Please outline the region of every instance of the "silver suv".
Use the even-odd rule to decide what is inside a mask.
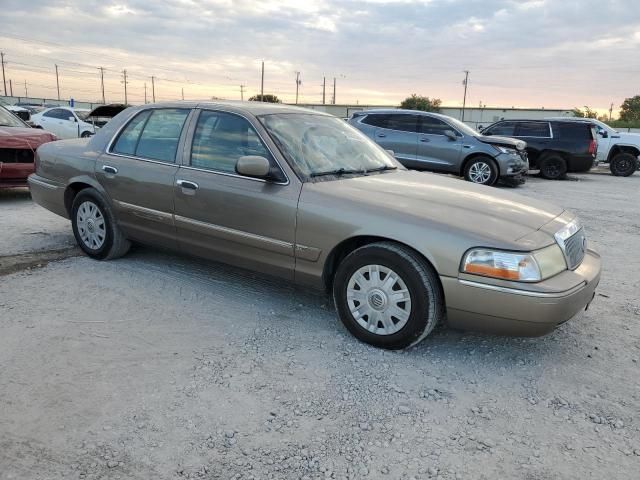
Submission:
[[[500,179],[512,185],[517,185],[525,182],[528,165],[525,141],[495,136],[485,137],[463,123],[451,117],[439,114],[408,110],[380,110],[357,111],[347,120],[350,124],[364,133],[384,148],[393,152],[394,156],[404,165],[409,168],[453,173],[462,176],[470,182],[487,185],[493,185]]]

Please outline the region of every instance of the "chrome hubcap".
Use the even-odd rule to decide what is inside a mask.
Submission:
[[[390,335],[396,333],[404,327],[409,319],[411,311],[411,297],[406,284],[398,274],[389,268],[379,265],[369,265],[359,268],[351,277],[347,286],[347,301],[350,312],[359,325],[372,333],[379,335]]]
[[[477,183],[484,183],[488,182],[491,176],[491,168],[487,163],[483,162],[476,162],[470,167],[469,172],[469,176],[472,182]]]
[[[104,243],[106,236],[106,230],[104,218],[100,210],[97,205],[90,201],[84,201],[77,210],[76,219],[77,229],[80,237],[85,246],[93,250],[101,248]]]

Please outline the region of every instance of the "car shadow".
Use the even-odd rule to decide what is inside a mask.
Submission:
[[[222,288],[227,306],[233,311],[235,305],[238,309],[247,303],[247,295],[258,304],[270,305],[271,312],[265,312],[264,322],[273,322],[272,327],[288,332],[304,332],[304,338],[317,338],[319,343],[339,343],[338,348],[373,353],[382,351],[362,343],[350,334],[338,319],[330,294],[297,286],[277,278],[203,259],[178,255],[171,252],[144,246],[136,246],[123,260],[131,262],[134,269],[138,268],[158,276],[164,276],[178,284],[186,283],[188,289],[198,286],[197,295],[207,295],[208,285],[219,292]],[[523,361],[532,362],[539,358],[551,359],[566,354],[563,338],[562,327],[547,336],[534,338],[510,337],[458,331],[442,324],[425,340],[419,344],[397,353],[419,362],[446,360],[453,366],[467,366],[473,364],[474,368],[486,368],[487,373],[496,370],[496,361],[504,369],[520,368]]]
[[[7,200],[30,200],[31,198],[30,191],[28,187],[18,187],[14,188],[0,188],[0,201]]]

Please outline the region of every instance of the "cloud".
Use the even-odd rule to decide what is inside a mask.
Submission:
[[[61,72],[63,95],[95,99],[99,97],[98,65],[105,68],[108,96],[121,101],[123,68],[130,72],[129,96],[138,101],[143,99],[145,83],[154,75],[160,99],[179,98],[184,87],[186,97],[239,97],[241,83],[251,95],[259,90],[261,61],[265,61],[265,89],[291,101],[295,94],[295,71],[301,71],[305,80],[300,92],[305,101],[321,101],[323,76],[329,85],[337,77],[337,97],[339,102],[398,102],[412,92],[445,99],[462,98],[462,70],[471,70],[468,102],[475,104],[562,107],[580,105],[605,106],[637,93],[637,83],[640,12],[634,0],[568,2],[564,0],[303,0],[166,0],[157,3],[146,0],[42,0],[35,2],[2,0],[0,43],[7,55],[9,74],[18,82],[32,82],[31,92],[50,97],[55,90],[52,66],[57,63]]]

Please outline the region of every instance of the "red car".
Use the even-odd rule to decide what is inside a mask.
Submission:
[[[42,144],[58,139],[55,135],[40,129],[32,128],[6,109],[0,106],[0,188],[27,187],[27,177],[35,171],[34,157],[36,149]]]

